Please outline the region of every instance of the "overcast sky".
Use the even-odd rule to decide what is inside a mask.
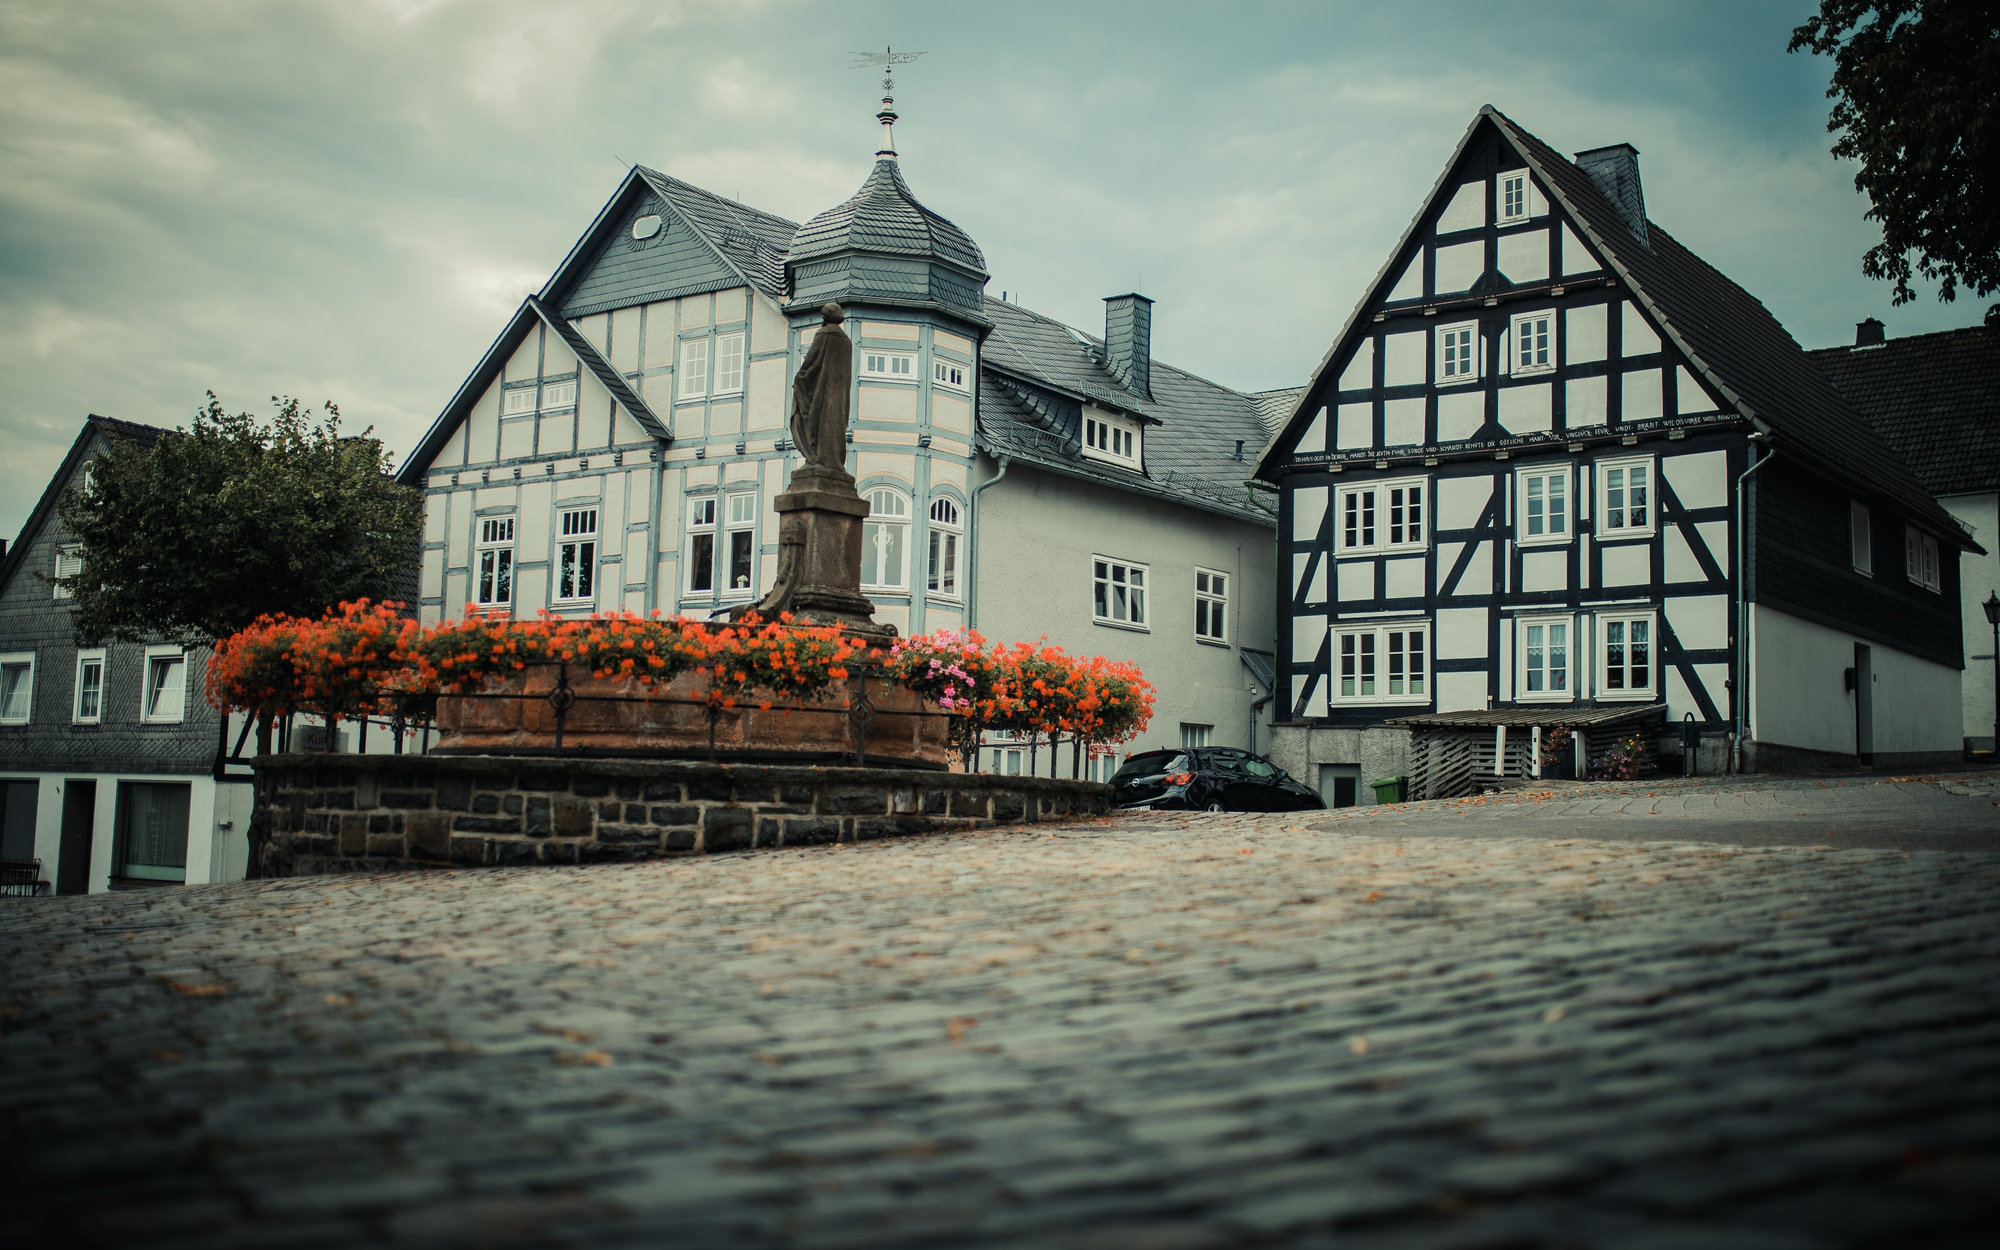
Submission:
[[[851,51],[890,45],[928,53],[898,76],[899,146],[914,191],[983,246],[996,292],[1087,329],[1101,329],[1103,296],[1135,289],[1155,298],[1155,355],[1244,390],[1299,384],[1322,355],[1481,103],[1493,103],[1562,152],[1627,141],[1639,147],[1649,215],[1763,301],[1807,347],[1850,341],[1854,321],[1875,314],[1898,335],[1978,322],[1984,303],[1889,305],[1887,287],[1860,277],[1858,256],[1877,236],[1825,131],[1827,63],[1783,51],[1812,0],[1755,3],[1024,3],[750,0],[286,0],[282,3],[0,2],[0,535],[14,535],[88,412],[162,425],[185,424],[210,388],[232,409],[263,409],[274,392],[339,402],[352,430],[372,424],[400,460],[462,381],[518,302],[553,270],[634,161],[799,221],[851,194],[872,160],[879,78],[850,66]]]

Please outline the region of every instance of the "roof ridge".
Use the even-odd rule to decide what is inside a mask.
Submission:
[[[1838,352],[1849,352],[1864,346],[1874,349],[1883,349],[1905,344],[1914,345],[1925,341],[1958,336],[1972,337],[1991,336],[1996,345],[2000,345],[2000,330],[1978,323],[1974,325],[1921,332],[1894,337],[1885,337],[1882,343],[1868,345],[1847,343],[1805,349],[1810,355]]]

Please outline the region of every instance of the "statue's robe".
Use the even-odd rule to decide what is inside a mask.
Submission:
[[[837,311],[830,304],[826,319],[817,332],[794,380],[791,432],[804,460],[809,464],[844,472],[852,374],[853,344],[842,328]]]

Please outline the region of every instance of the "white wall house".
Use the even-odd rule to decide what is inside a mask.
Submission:
[[[1281,497],[1281,563],[1288,581],[1278,634],[1281,718],[1272,758],[1346,800],[1354,780],[1404,773],[1430,793],[1462,792],[1475,774],[1518,776],[1581,765],[1632,733],[1674,754],[1684,732],[1697,736],[1702,766],[1790,767],[1945,760],[1959,756],[1962,653],[1957,552],[1978,547],[1761,305],[1646,217],[1636,150],[1621,144],[1565,158],[1491,107],[1481,110],[1404,236],[1325,357],[1257,471]],[[1560,727],[1573,735],[1573,755],[1545,761],[1544,738]]]
[[[1268,720],[1273,518],[1247,498],[1248,457],[1269,437],[1258,399],[1174,369],[1150,357],[1151,301],[1135,294],[1108,299],[1104,335],[1088,334],[986,295],[984,257],[969,236],[914,199],[892,146],[886,103],[883,147],[857,193],[801,226],[643,167],[634,167],[546,285],[520,307],[401,471],[427,494],[420,611],[427,622],[471,612],[584,614],[613,608],[701,617],[758,599],[771,585],[779,547],[773,500],[800,459],[787,433],[790,383],[829,300],[843,304],[856,349],[848,466],[869,505],[861,580],[881,619],[907,634],[972,627],[1001,642],[1045,636],[1070,650],[1136,661],[1160,690],[1160,714],[1142,747],[1191,739],[1250,746],[1259,702]],[[1004,747],[982,764],[1022,767]]]
[[[1962,689],[1963,735],[1967,750],[1995,750],[1996,687],[1994,634],[1982,605],[2000,590],[2000,327],[1985,325],[1887,340],[1881,323],[1871,318],[1859,323],[1854,345],[1815,350],[1812,357],[1939,501],[1987,551],[1962,551],[1958,560],[1960,609],[1966,662]]]

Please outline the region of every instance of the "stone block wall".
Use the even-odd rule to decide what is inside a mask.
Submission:
[[[381,756],[288,754],[257,760],[258,804],[252,832],[263,876],[446,867],[627,861],[757,848],[851,842],[937,831],[1074,818],[1110,810],[1110,787],[1094,782],[905,770],[594,759],[531,759],[495,756]]]

